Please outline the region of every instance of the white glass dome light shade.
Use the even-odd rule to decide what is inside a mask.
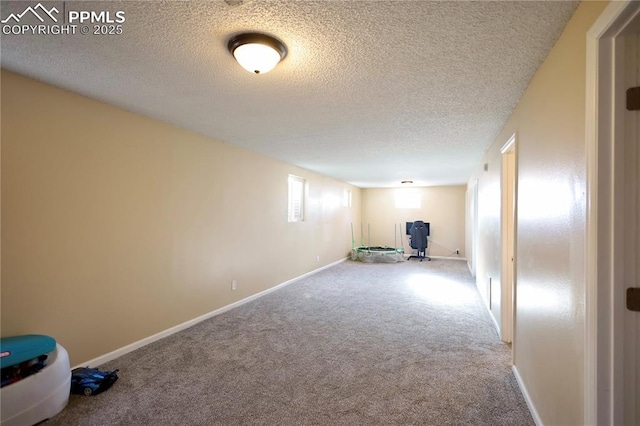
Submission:
[[[249,72],[257,74],[262,74],[271,70],[286,56],[287,52],[286,47],[281,42],[274,38],[264,34],[252,33],[248,33],[238,35],[230,39],[228,46],[229,50],[240,65]]]
[[[263,74],[273,69],[281,60],[280,54],[270,46],[257,43],[253,43],[251,44],[245,44],[238,47],[234,50],[233,54],[235,58],[242,67],[248,71],[258,74]]]

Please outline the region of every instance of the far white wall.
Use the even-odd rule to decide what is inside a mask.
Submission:
[[[440,186],[438,187],[366,189],[361,190],[362,196],[362,222],[365,239],[365,244],[369,244],[367,237],[369,225],[371,236],[371,245],[375,246],[380,245],[393,246],[395,237],[397,246],[403,245],[407,254],[412,252],[405,234],[405,223],[409,221],[422,220],[430,223],[430,232],[428,254],[435,256],[465,257],[465,186]],[[415,208],[396,208],[396,202],[398,198],[407,193],[417,196],[420,201],[420,206]],[[394,234],[394,224],[397,230],[400,223],[401,228]],[[360,222],[353,226],[359,231]],[[459,255],[454,254],[456,250],[460,251]],[[359,245],[361,241],[357,240],[355,245]]]

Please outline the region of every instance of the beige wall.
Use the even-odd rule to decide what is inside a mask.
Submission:
[[[349,224],[360,220],[360,190],[347,184],[147,118],[2,70],[2,298],[1,331],[3,336],[31,333],[50,334],[69,350],[72,365],[84,362],[345,257],[351,248]],[[287,177],[290,172],[308,179],[306,222],[287,223]],[[353,190],[353,207],[342,207],[343,188]],[[230,291],[232,279],[238,280],[238,291]]]
[[[500,291],[500,178],[501,158],[500,149],[513,133],[517,133],[518,212],[517,217],[517,282],[515,350],[515,364],[542,422],[547,425],[583,425],[584,312],[585,155],[585,72],[586,32],[605,7],[605,2],[584,2],[579,7],[558,42],[534,77],[513,113],[468,184],[470,189],[476,177],[479,181],[479,228],[477,282],[481,293],[487,295],[487,277],[494,277],[494,291]],[[489,171],[483,171],[483,163],[489,163]],[[493,311],[496,320],[500,321],[500,313]]]
[[[398,232],[398,247],[401,236],[407,254],[412,252],[405,235],[405,222],[409,221],[420,220],[430,223],[430,232],[428,254],[435,256],[443,256],[464,257],[465,235],[465,186],[442,186],[438,187],[384,189],[362,189],[362,221],[365,237],[365,244],[368,244],[368,226],[370,226],[371,240],[371,246],[383,245],[394,246],[394,224],[401,224],[403,233]],[[403,191],[410,191],[419,193],[421,198],[421,207],[417,209],[403,209],[396,208],[396,197],[398,193]],[[354,223],[354,227],[359,231],[360,223]],[[459,255],[454,254],[456,249],[460,251]],[[355,244],[359,245],[361,241],[357,240]]]

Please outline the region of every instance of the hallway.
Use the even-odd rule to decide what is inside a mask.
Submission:
[[[530,425],[534,424],[510,368],[510,350],[499,339],[464,261],[434,259],[430,262],[409,261],[396,264],[365,264],[347,261],[309,277],[101,366],[106,369],[120,369],[120,379],[111,390],[95,398],[72,397],[67,409],[46,424],[56,425],[109,424],[288,424],[341,424]]]

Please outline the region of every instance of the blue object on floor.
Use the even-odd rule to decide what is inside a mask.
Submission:
[[[40,356],[51,352],[56,349],[56,340],[50,336],[40,335],[23,335],[10,337],[0,338],[0,368],[4,368],[16,365],[31,360]]]
[[[89,396],[99,393],[109,388],[118,378],[117,374],[118,370],[110,371],[112,372],[101,371],[97,369],[89,368],[78,368],[73,370],[72,369],[71,388],[71,393]]]

